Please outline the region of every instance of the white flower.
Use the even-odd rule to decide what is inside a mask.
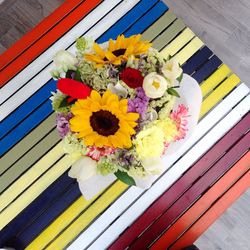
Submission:
[[[117,95],[122,98],[126,98],[128,94],[128,92],[126,88],[124,87],[118,82],[116,85],[110,84],[112,83],[108,84],[107,89],[111,91],[112,93]]]
[[[161,158],[162,157],[147,157],[149,158],[145,158],[142,160],[142,164],[145,170],[148,174],[151,174],[156,175],[161,173],[163,169],[163,164]]]
[[[163,65],[162,71],[165,77],[168,79],[171,86],[174,85],[175,81],[182,73],[183,72],[181,66],[180,68],[179,63],[177,59],[176,58],[172,58]]]
[[[78,182],[80,181],[84,182],[85,181],[91,177],[98,174],[97,171],[97,166],[96,161],[95,161],[88,157],[82,157],[82,158],[77,161],[77,162],[73,164],[68,174],[71,178],[76,178]]]
[[[63,50],[59,50],[55,55],[54,54],[53,61],[58,71],[65,71],[65,72],[69,69],[75,69],[75,66],[78,62],[77,58],[71,53],[67,51]]]
[[[152,72],[145,77],[143,83],[143,88],[145,92],[145,93],[149,98],[153,98],[153,99],[162,97],[166,91],[168,87],[168,84],[165,78],[155,72]]]

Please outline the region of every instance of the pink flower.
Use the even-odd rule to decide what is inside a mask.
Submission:
[[[186,134],[188,130],[188,127],[187,129],[188,122],[186,118],[188,117],[188,108],[184,105],[182,104],[178,106],[177,110],[173,111],[170,115],[170,118],[174,120],[176,124],[178,132],[178,135],[175,137],[175,141],[185,138]]]
[[[86,155],[90,157],[94,160],[99,161],[101,157],[112,154],[115,152],[115,148],[109,147],[103,147],[89,146],[88,149],[88,151]]]

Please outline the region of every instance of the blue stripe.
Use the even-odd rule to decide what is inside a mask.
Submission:
[[[77,182],[73,179],[68,177],[67,171],[53,183],[36,199],[18,215],[5,227],[0,231],[0,247],[7,245],[11,245],[6,242],[12,242],[15,236],[21,232],[33,221],[37,218],[45,211],[58,199],[68,190],[70,186]]]
[[[29,243],[33,241],[46,227],[65,210],[81,195],[80,191],[78,187],[78,183],[75,183],[75,184],[71,186],[69,190],[62,195],[49,209],[49,210],[44,212],[36,221],[23,232],[18,236],[18,238],[22,243],[22,245],[26,247]]]
[[[52,113],[51,101],[49,99],[46,101],[28,117],[18,126],[14,129],[5,137],[0,141],[0,156],[1,156],[5,153],[20,140],[26,135],[35,127],[38,125],[47,117]]]
[[[0,123],[0,139],[4,136],[10,131],[20,122],[24,119],[36,108],[44,102],[44,100],[48,99],[51,95],[51,91],[55,91],[56,89],[56,83],[57,82],[52,79],[47,83],[33,95],[15,110]]]
[[[32,237],[26,238],[26,235],[30,235],[28,233],[26,234],[24,230],[30,230],[29,227],[32,227],[34,231],[33,236],[38,235],[41,229],[35,229],[38,228],[32,225],[37,223],[35,219],[46,209],[46,215],[51,221],[54,216],[54,220],[56,217],[51,206],[48,210],[49,205],[50,207],[55,201],[55,197],[60,197],[61,194],[54,195],[52,199],[46,198],[46,196],[55,194],[55,189],[59,189],[66,186],[61,180],[61,178],[65,178],[69,183],[74,181],[70,178],[65,174],[57,180],[47,189],[33,202],[21,213],[4,228],[0,233],[0,246],[6,245],[3,243],[8,243],[12,242],[12,244],[5,244],[7,245],[16,247],[13,242],[17,242],[17,246],[19,247],[26,244],[21,241],[30,242]],[[156,8],[153,9],[152,20],[149,12],[147,18],[147,25],[150,26],[156,19]],[[57,210],[58,214],[62,213],[66,209],[62,206],[59,206],[59,204],[63,205],[65,201],[60,203],[58,200]],[[158,19],[162,14],[162,3],[156,6],[159,6]],[[74,199],[67,197],[68,204],[74,203]],[[140,30],[136,31],[134,26],[133,28],[133,34],[142,32]],[[80,192],[78,187],[77,185],[74,189],[74,193]],[[143,30],[147,28],[144,22]],[[23,236],[22,240],[18,237],[22,234]],[[113,29],[117,28],[115,24],[112,28]],[[46,220],[43,225],[47,224]],[[163,9],[167,10],[167,6]],[[136,15],[140,15],[139,11]],[[81,194],[79,193],[78,198]],[[126,17],[125,15],[122,19]],[[148,20],[151,19],[151,22]],[[46,193],[46,195],[43,194]]]
[[[212,74],[222,63],[222,62],[218,57],[214,55],[211,59],[204,64],[197,72],[192,75],[193,78],[197,80],[197,82],[201,83],[204,80]]]
[[[33,123],[34,122],[30,121],[29,126],[25,129],[19,129],[19,127],[22,127],[22,123],[19,125],[6,136],[3,140],[2,145],[0,142],[0,146],[2,146],[0,150],[0,156],[9,150],[14,144],[20,140],[30,131],[37,125],[37,122]],[[169,8],[161,2],[157,4],[146,14],[147,18],[147,22],[143,21],[145,19],[140,19],[139,22],[140,24],[138,28],[135,24],[130,28],[134,31],[130,34],[134,34],[139,33],[143,30],[144,30],[149,26],[163,14],[163,10],[167,10]],[[127,25],[127,16],[131,18],[131,12],[133,9],[124,16],[118,22],[114,24],[110,30],[113,30],[113,35],[119,35],[120,31],[119,32],[119,28],[124,21],[123,25]],[[36,102],[36,95],[40,92],[38,91],[37,91],[32,100],[33,101],[29,103],[28,112],[25,113],[29,113],[33,110],[38,106]],[[143,4],[144,8],[145,9],[137,9],[137,15],[138,17],[143,15],[149,9],[147,8],[146,7],[146,3]],[[14,117],[19,117],[19,121],[23,119],[22,114],[17,113]],[[54,90],[46,87],[47,93]],[[48,107],[47,112],[51,114],[51,107]],[[154,3],[155,1],[154,0],[147,4],[151,6],[152,6],[151,2]],[[34,113],[39,111],[35,110]],[[131,30],[129,29],[128,33]],[[41,122],[41,118],[39,121]],[[16,138],[11,138],[14,137]]]
[[[185,73],[190,75],[196,70],[203,64],[204,64],[213,53],[207,46],[204,46],[201,50],[197,51],[186,63],[187,64],[184,64],[182,68]]]
[[[162,15],[168,10],[168,7],[162,2],[160,2],[154,6],[148,13],[139,19],[137,23],[132,26],[125,34],[127,37],[136,34],[141,33],[149,26],[158,19]]]
[[[110,39],[116,39],[118,35],[123,34],[127,28],[137,22],[138,19],[154,5],[157,1],[158,0],[152,0],[150,1],[146,0],[142,0],[131,10],[121,19],[115,24],[115,29],[110,29],[97,40],[98,43],[102,43]]]

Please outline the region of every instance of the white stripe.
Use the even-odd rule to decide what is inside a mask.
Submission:
[[[234,126],[249,109],[250,105],[250,95],[232,111],[230,110],[249,93],[249,90],[245,84],[242,84],[232,92],[199,123],[194,133],[181,150],[174,158],[168,158],[165,163],[166,167],[170,167],[173,163],[199,140],[202,138],[199,142],[168,171],[148,190],[143,194],[144,191],[134,187],[132,187],[127,191],[115,202],[92,224],[68,247],[68,250],[84,249],[93,242],[94,242],[89,249],[103,249],[110,245],[141,213],[146,210],[149,205],[153,202],[173,183],[205,152],[221,137],[232,127]],[[229,115],[220,122],[219,121],[230,111]],[[202,137],[209,131],[209,132],[203,139]],[[126,211],[125,211],[130,205],[131,207]],[[135,203],[131,206],[134,201]],[[113,224],[109,226],[112,222]]]
[[[0,100],[6,100],[6,97],[11,95],[16,89],[20,87],[46,64],[51,61],[52,57],[57,50],[64,49],[78,37],[88,30],[88,29],[119,2],[118,0],[112,1],[105,1],[101,4],[61,39],[44,53],[36,60],[27,67],[6,85],[1,89],[0,96]],[[32,79],[29,83],[24,86],[6,101],[0,108],[0,120],[2,120],[36,91],[41,87],[51,78],[50,71],[53,67],[51,62],[44,70]],[[116,8],[101,20],[89,31],[84,36],[90,36],[96,39],[107,30],[133,7],[139,0],[127,0],[121,2]],[[74,51],[74,43],[68,50],[70,51]]]

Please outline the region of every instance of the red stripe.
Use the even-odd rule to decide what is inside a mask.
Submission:
[[[198,220],[170,249],[173,250],[178,250],[190,245],[191,245],[215,222],[217,218],[223,214],[227,208],[231,206],[250,186],[250,172],[249,172],[243,177],[221,198]]]
[[[24,68],[29,63],[48,48],[54,42],[63,35],[79,21],[96,6],[102,1],[100,0],[87,0],[82,3],[67,16],[63,19],[54,27],[52,29],[33,44],[26,50],[17,58],[10,64],[5,67],[3,71],[0,72],[0,80],[1,78],[0,86],[3,86],[9,80]]]
[[[26,34],[1,55],[0,56],[0,70],[1,70],[12,61],[17,57],[25,50],[33,44],[48,31],[52,28],[66,16],[78,5],[85,0],[77,0],[73,1],[66,1],[60,6],[50,15],[48,16],[44,19],[34,28],[29,32]]]
[[[211,168],[187,191],[182,195],[180,199],[176,201],[174,205],[163,215],[134,243],[132,245],[129,249],[144,249],[148,246],[160,236],[185,210],[189,208],[196,199],[204,192],[222,175],[229,169],[232,165],[236,161],[247,151],[249,147],[250,137],[250,133],[248,133],[224,156]]]
[[[171,187],[149,208],[117,239],[111,246],[110,249],[122,249],[128,246],[148,227],[175,202],[192,184],[193,182],[213,165],[216,160],[248,130],[250,121],[250,114],[248,114],[234,127],[218,142],[201,158],[199,159],[197,163],[193,165],[187,173],[183,176]]]
[[[222,196],[224,192],[228,190],[241,176],[249,170],[250,166],[250,152],[249,152],[239,160],[215,185],[210,188],[208,192],[203,195],[191,208],[172,225],[150,249],[153,250],[164,250],[172,244],[183,233],[214,203],[218,198]]]

